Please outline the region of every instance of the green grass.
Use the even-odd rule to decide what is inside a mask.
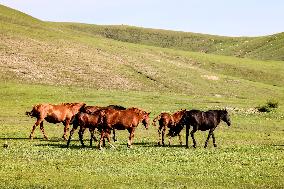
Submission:
[[[1,89],[0,128],[0,146],[7,142],[8,148],[2,148],[0,155],[1,188],[87,188],[91,187],[106,188],[131,188],[139,186],[139,188],[233,188],[280,188],[284,187],[283,176],[283,138],[284,134],[282,126],[284,122],[283,114],[281,109],[273,113],[263,114],[249,114],[241,112],[231,112],[232,126],[228,127],[223,123],[217,128],[216,133],[218,147],[214,148],[211,141],[208,149],[202,149],[208,132],[198,132],[196,136],[198,143],[198,149],[185,149],[183,145],[179,147],[177,138],[173,138],[173,147],[157,147],[157,129],[151,126],[148,131],[140,125],[137,130],[133,149],[127,149],[126,144],[128,136],[127,131],[117,131],[118,141],[114,150],[108,147],[101,152],[96,148],[82,148],[78,140],[78,134],[76,133],[69,149],[65,148],[66,143],[60,139],[64,129],[62,125],[45,124],[46,131],[51,140],[44,141],[38,127],[36,131],[36,138],[31,142],[28,138],[34,120],[25,116],[24,112],[30,110],[32,105],[41,102],[50,102],[55,103],[69,101],[83,101],[89,104],[105,105],[110,104],[120,104],[126,106],[136,106],[152,112],[151,119],[163,110],[173,112],[181,108],[193,108],[208,109],[216,107],[216,100],[203,97],[197,97],[169,93],[165,94],[150,92],[97,91],[91,89],[58,87],[7,83],[1,85]],[[227,98],[226,101],[217,104],[220,108],[227,106],[246,109],[250,108],[253,104],[247,104],[245,100]],[[85,133],[85,140],[89,138],[88,132]],[[183,142],[185,137],[183,132]]]
[[[266,60],[284,60],[284,55],[283,57],[284,49],[283,45],[284,39],[284,33],[280,33],[268,36],[256,37],[228,37],[194,33],[152,29],[143,28],[123,25],[111,26],[106,26],[72,23],[62,23],[63,28],[66,27],[79,32],[93,36],[97,35],[120,41],[166,48],[170,48],[179,50],[199,52],[233,56],[239,57],[243,57]]]
[[[157,30],[151,30],[125,26],[99,26],[80,24],[52,23],[44,22],[17,11],[0,6],[0,145],[0,188],[158,188],[284,188],[283,178],[284,110],[284,62],[274,60],[283,60],[283,34],[254,38],[234,38]],[[174,112],[182,108],[203,110],[227,108],[231,114],[232,126],[228,127],[223,123],[216,129],[217,148],[212,148],[212,140],[207,150],[202,147],[207,136],[207,132],[198,132],[196,136],[198,143],[198,149],[186,149],[178,144],[178,139],[174,138],[172,147],[157,147],[157,128],[151,127],[148,131],[140,125],[136,132],[133,149],[127,149],[126,144],[128,136],[127,131],[117,131],[118,141],[114,150],[108,147],[101,152],[96,148],[82,148],[76,133],[69,149],[64,148],[66,143],[61,140],[63,125],[44,124],[50,140],[44,141],[38,127],[35,134],[36,138],[32,142],[28,139],[34,120],[25,116],[25,111],[30,111],[33,105],[43,103],[80,102],[102,106],[112,104],[117,104],[129,107],[135,106],[151,112],[151,120],[163,111]],[[255,113],[256,108],[272,99],[278,103],[278,107],[267,113]],[[88,144],[89,135],[86,131],[85,138]],[[8,148],[2,147],[6,143]],[[232,55],[236,57],[222,55]]]

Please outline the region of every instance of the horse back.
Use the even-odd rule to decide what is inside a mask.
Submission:
[[[217,112],[211,111],[207,111],[207,112],[196,110],[192,111],[189,111],[188,115],[189,117],[189,121],[190,125],[194,126],[195,128],[195,129],[204,131],[207,130],[217,127],[217,126],[220,122],[220,119],[218,118],[218,114],[215,113]]]
[[[120,110],[108,109],[104,111],[104,119],[103,121],[108,127],[120,129],[126,129],[133,126],[137,126],[139,122],[139,117],[136,111],[125,109],[127,110]]]
[[[173,123],[172,118],[172,117],[169,113],[163,112],[165,113],[161,113],[160,116],[159,123],[160,127],[171,127],[172,121]]]

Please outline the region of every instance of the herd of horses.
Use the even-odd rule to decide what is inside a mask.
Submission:
[[[33,108],[30,112],[26,112],[26,115],[36,118],[36,121],[32,128],[30,135],[30,139],[34,139],[34,132],[37,126],[40,126],[44,139],[48,139],[44,129],[43,122],[44,120],[50,123],[63,123],[64,129],[63,139],[67,141],[67,133],[69,130],[70,125],[73,125],[67,143],[68,148],[74,133],[79,127],[79,140],[84,148],[83,135],[85,130],[89,128],[90,136],[90,146],[92,146],[92,140],[97,141],[95,134],[95,130],[100,131],[99,150],[105,145],[105,138],[111,147],[114,147],[110,137],[113,131],[113,141],[116,142],[115,130],[128,130],[129,136],[127,146],[131,149],[133,142],[135,130],[141,121],[147,130],[149,127],[150,118],[149,117],[150,113],[135,107],[127,108],[117,105],[110,105],[105,107],[93,106],[88,106],[84,103],[64,103],[55,105],[46,103],[33,106]],[[158,145],[162,145],[165,146],[165,136],[169,136],[169,146],[171,143],[171,137],[179,136],[180,145],[182,142],[180,133],[185,126],[186,128],[186,147],[189,148],[188,140],[190,127],[192,127],[190,134],[193,141],[193,147],[196,148],[196,141],[194,137],[194,133],[199,130],[203,131],[210,130],[204,146],[206,148],[211,135],[212,136],[214,148],[217,146],[214,134],[214,131],[221,121],[224,121],[229,127],[231,124],[230,118],[227,110],[210,110],[205,112],[198,110],[181,110],[172,114],[163,112],[153,119],[153,126],[156,126],[156,122],[159,121],[159,129],[158,127],[159,138]],[[168,134],[165,133],[168,129]]]

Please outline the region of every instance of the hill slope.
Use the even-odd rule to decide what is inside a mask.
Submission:
[[[284,74],[283,61],[261,61],[186,51],[122,42],[89,32],[83,24],[72,24],[72,28],[63,23],[55,23],[43,22],[14,10],[1,6],[0,27],[0,57],[0,80],[7,82],[13,81],[17,82],[56,85],[88,87],[99,89],[107,89],[151,91],[182,93],[194,95],[219,96],[243,98],[250,98],[271,96],[272,97],[282,97],[284,82]],[[229,41],[230,38],[217,37],[229,44],[238,43],[243,40],[248,40],[242,38]],[[87,25],[91,28],[98,27]],[[159,33],[155,36],[160,37]]]
[[[272,60],[284,60],[284,33],[281,33],[269,36],[257,37],[226,37],[210,35],[185,32],[181,32],[162,30],[150,29],[128,26],[104,26],[84,24],[80,24],[64,23],[66,27],[93,35],[97,35],[121,41],[154,46],[173,49],[198,52],[211,53],[216,54],[259,59]]]

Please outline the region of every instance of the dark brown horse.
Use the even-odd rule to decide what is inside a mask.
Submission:
[[[92,106],[86,106],[80,110],[81,112],[76,115],[73,122],[73,127],[71,131],[70,132],[69,138],[67,143],[67,147],[69,147],[70,142],[74,133],[76,129],[80,126],[79,134],[79,138],[81,143],[83,147],[85,146],[83,140],[83,135],[86,128],[90,128],[89,129],[91,135],[90,142],[90,146],[92,146],[92,140],[97,141],[97,140],[94,134],[96,128],[97,130],[100,124],[100,115],[102,110],[113,109],[119,110],[123,110],[127,109],[123,107],[118,105],[110,105],[106,107]],[[115,134],[115,129],[113,129],[113,140],[116,141]]]
[[[70,132],[69,138],[67,143],[67,147],[69,147],[70,142],[74,133],[76,129],[80,126],[79,134],[79,138],[81,143],[84,148],[85,146],[83,140],[83,135],[86,128],[90,128],[89,129],[91,135],[90,142],[90,146],[92,146],[92,140],[97,141],[97,140],[94,134],[95,129],[97,129],[100,123],[99,119],[101,110],[97,110],[99,111],[96,111],[91,114],[86,113],[82,112],[78,113],[75,117],[73,123],[73,127]]]
[[[113,147],[115,147],[111,144],[110,137],[110,133],[112,129],[124,130],[127,129],[130,135],[129,138],[127,145],[130,149],[131,147],[133,142],[134,134],[136,128],[141,121],[143,121],[142,122],[146,129],[148,129],[149,121],[149,113],[146,112],[137,108],[128,108],[130,109],[122,110],[116,110],[112,109],[102,110],[101,117],[102,115],[102,129],[100,141],[99,145],[99,149],[102,149],[102,143],[104,138],[107,138],[109,144]]]
[[[186,111],[187,110],[180,110],[171,115],[172,114],[166,113],[162,113],[153,120],[153,125],[156,126],[156,121],[159,121],[159,126],[158,130],[159,138],[158,145],[162,145],[165,146],[164,137],[165,139],[165,134],[167,129],[171,129],[175,127],[178,122],[179,124],[179,122],[183,115]],[[181,136],[180,133],[178,133],[180,144],[182,144]],[[171,143],[171,135],[169,135],[169,146]],[[162,134],[162,139],[161,137]]]
[[[34,135],[34,132],[37,126],[39,125],[45,139],[48,139],[47,135],[46,135],[44,130],[43,121],[45,120],[50,123],[58,123],[62,122],[64,126],[64,132],[63,137],[66,141],[67,137],[67,133],[69,129],[70,124],[72,124],[72,121],[74,117],[80,110],[82,108],[85,106],[85,103],[63,103],[61,104],[56,105],[50,104],[41,104],[35,105],[32,110],[33,111],[27,112],[26,111],[26,115],[33,117],[37,119],[35,123],[32,128],[31,134],[30,135],[30,139],[33,139]]]
[[[209,130],[209,133],[207,138],[205,142],[204,148],[206,148],[208,144],[208,142],[211,136],[212,136],[213,142],[214,147],[217,147],[215,138],[214,133],[214,131],[221,121],[221,120],[225,122],[230,127],[231,123],[229,115],[227,111],[228,110],[210,110],[205,112],[198,110],[189,110],[191,111],[186,111],[176,129],[176,133],[178,133],[185,124],[186,126],[186,145],[187,149],[189,147],[188,142],[189,132],[190,126],[194,127],[190,133],[193,141],[193,147],[196,148],[196,141],[194,137],[194,133],[198,130],[204,131]]]

